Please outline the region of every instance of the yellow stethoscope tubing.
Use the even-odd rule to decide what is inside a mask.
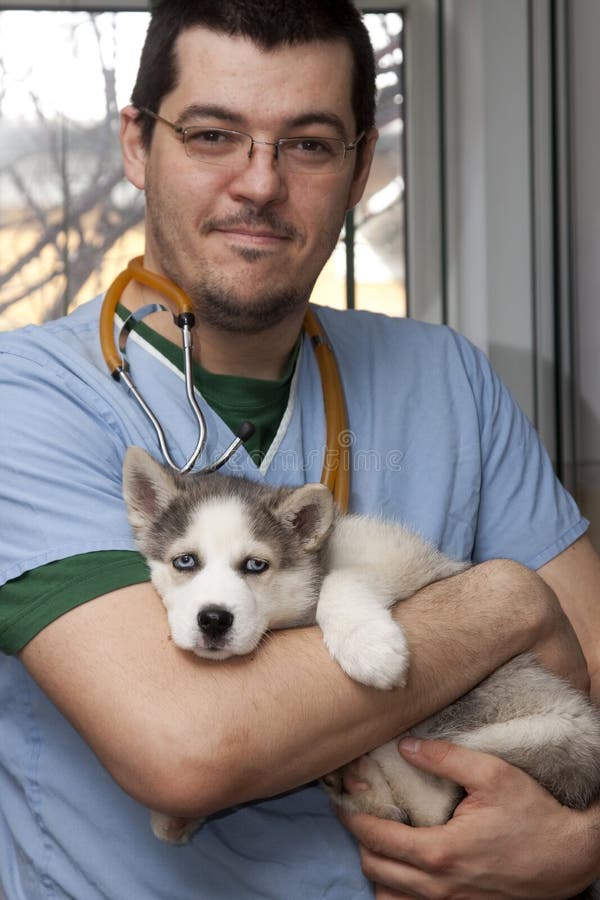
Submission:
[[[171,310],[177,323],[177,316],[181,314],[188,314],[193,317],[191,301],[187,295],[173,282],[143,267],[143,257],[139,256],[131,260],[126,268],[115,279],[105,294],[100,316],[100,342],[105,361],[112,375],[126,368],[123,360],[118,352],[114,338],[114,317],[117,306],[126,287],[131,280],[144,284],[159,293],[168,300],[175,304],[176,310]]]
[[[325,336],[321,325],[313,311],[308,309],[304,319],[304,329],[312,341],[315,355],[320,370],[326,423],[326,437],[325,452],[321,480],[331,491],[338,506],[342,512],[347,512],[349,504],[350,484],[350,469],[349,450],[344,443],[350,433],[343,387],[333,349]]]
[[[126,384],[151,420],[158,435],[162,453],[171,467],[182,473],[189,471],[203,448],[206,438],[206,427],[195,397],[190,373],[186,373],[186,387],[190,404],[194,410],[199,426],[199,438],[193,453],[183,467],[178,467],[170,456],[162,428],[156,417],[137,389],[127,371],[128,365],[117,350],[114,334],[114,318],[117,306],[126,287],[133,280],[142,283],[160,294],[176,308],[169,307],[176,323],[184,330],[184,352],[191,356],[191,337],[189,333],[193,320],[191,300],[175,283],[143,267],[143,257],[136,257],[130,261],[126,269],[117,276],[106,292],[100,314],[100,345],[106,363],[112,376]],[[304,328],[312,343],[321,378],[326,424],[326,441],[321,482],[328,487],[341,511],[346,512],[349,504],[350,484],[350,470],[349,451],[344,442],[349,432],[347,412],[342,382],[333,350],[314,311],[309,309],[305,315]],[[217,461],[202,471],[215,471],[240,445],[245,438],[238,437]]]

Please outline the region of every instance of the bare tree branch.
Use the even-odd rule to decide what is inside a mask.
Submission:
[[[47,226],[47,219],[46,214],[42,207],[38,204],[14,165],[8,167],[8,174],[14,185],[26,201],[32,214],[32,216],[40,225],[44,230]]]
[[[62,266],[53,270],[35,282],[30,283],[19,293],[0,303],[0,312],[3,312],[13,305],[25,299],[36,291],[41,289],[47,285],[57,277],[63,275]]]
[[[103,257],[124,234],[141,220],[143,213],[139,202],[132,202],[124,208],[116,188],[123,180],[122,165],[118,148],[116,79],[115,72],[116,44],[116,17],[112,17],[112,42],[106,40],[106,29],[100,29],[100,15],[90,14],[84,19],[78,19],[73,29],[89,28],[94,36],[104,95],[104,114],[101,121],[86,126],[61,118],[47,116],[41,96],[29,91],[35,118],[27,133],[24,126],[14,132],[3,146],[13,158],[0,167],[0,177],[14,201],[3,217],[0,234],[22,231],[27,244],[0,274],[0,286],[3,295],[0,312],[44,289],[54,291],[53,283],[60,277],[55,296],[47,306],[46,315],[53,316],[61,313],[98,267]],[[0,103],[9,78],[5,65],[0,61]],[[23,141],[21,148],[15,143],[20,135]],[[102,14],[104,24],[108,19],[108,14]],[[23,144],[30,144],[25,153]]]

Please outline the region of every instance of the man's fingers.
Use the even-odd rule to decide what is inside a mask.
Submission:
[[[368,854],[379,857],[388,857],[399,862],[404,862],[411,866],[417,866],[429,869],[435,867],[435,860],[431,858],[435,852],[438,827],[418,828],[365,814],[340,812],[339,816],[344,825],[351,831]]]
[[[380,819],[365,813],[349,813],[339,810],[338,815],[343,824],[351,831],[363,847],[376,854],[393,857],[399,860],[408,860],[410,856],[411,833],[415,830],[410,826],[399,823],[392,823],[388,820]]]
[[[445,879],[452,866],[452,859],[444,848],[442,829],[437,827],[417,828],[394,822],[374,819],[370,816],[353,815],[351,820],[352,830],[361,843],[360,853],[363,872],[368,879],[376,883],[382,898],[428,897],[441,896],[441,891],[447,883]],[[376,895],[377,900],[381,897],[379,891]]]

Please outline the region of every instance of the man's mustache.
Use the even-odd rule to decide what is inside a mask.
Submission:
[[[213,230],[228,230],[245,227],[256,230],[263,227],[276,236],[294,239],[300,237],[300,233],[292,224],[281,219],[271,211],[266,210],[259,212],[249,211],[222,218],[212,218],[205,221],[202,227],[203,234]]]

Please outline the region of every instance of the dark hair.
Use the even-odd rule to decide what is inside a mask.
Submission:
[[[373,52],[367,30],[352,0],[190,0],[158,0],[154,4],[132,96],[132,105],[158,111],[162,99],[176,87],[178,77],[175,44],[180,33],[192,27],[203,27],[222,33],[246,37],[267,51],[283,44],[291,46],[318,41],[345,40],[351,48],[353,59],[352,105],[358,134],[374,125],[375,111],[375,68]],[[155,123],[151,117],[143,116],[142,135],[146,147],[150,143]]]

